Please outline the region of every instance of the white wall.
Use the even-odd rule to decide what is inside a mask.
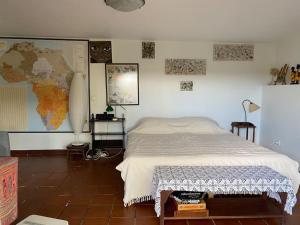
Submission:
[[[300,94],[300,85],[285,85],[283,86],[267,86],[263,88],[262,126],[261,131],[261,144],[275,150],[286,154],[300,163],[300,102],[299,98]],[[293,37],[276,43],[276,54],[277,56],[276,63],[279,68],[284,64],[295,65],[300,63],[300,35],[294,35]],[[280,140],[280,145],[274,143]]]
[[[300,162],[300,103],[299,99],[300,93],[300,86],[284,85],[285,86],[279,85],[281,86],[265,86],[263,89],[262,117],[261,140],[261,144],[276,151],[281,152]],[[275,143],[279,141],[281,143]]]
[[[126,106],[127,128],[132,127],[140,118],[148,116],[163,116],[167,117],[186,116],[208,116],[216,120],[224,128],[229,129],[231,121],[243,121],[243,113],[241,105],[241,101],[246,98],[250,99],[261,106],[262,86],[270,81],[269,70],[274,64],[275,60],[275,54],[273,45],[269,44],[255,44],[255,60],[252,62],[215,62],[212,60],[213,56],[213,43],[209,42],[176,42],[156,41],[156,59],[141,59],[141,41],[119,40],[112,40],[113,58],[113,62],[118,63],[139,63],[140,77],[140,106]],[[65,147],[72,139],[72,134],[10,134],[12,149],[60,149]],[[207,76],[201,76],[195,75],[185,76],[164,75],[164,58],[192,58],[207,59]],[[91,64],[91,112],[98,113],[105,111],[105,73],[103,64]],[[179,82],[183,80],[192,80],[194,83],[194,92],[181,92],[179,89]],[[258,128],[257,137],[259,137],[260,119],[260,111],[249,114],[248,120],[256,124]],[[119,107],[118,111],[121,115],[123,112]]]

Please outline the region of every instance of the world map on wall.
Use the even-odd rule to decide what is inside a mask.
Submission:
[[[74,72],[79,70],[85,70],[88,63],[85,60],[89,55],[83,56],[87,51],[87,46],[86,42],[67,41],[27,40],[12,40],[2,41],[0,38],[0,95],[2,95],[1,101],[4,101],[3,107],[7,101],[6,109],[0,110],[0,130],[35,131],[72,131],[68,119],[68,107],[69,91]],[[6,121],[3,119],[9,110],[11,100],[15,102],[20,101],[20,105],[25,107],[17,106],[14,107],[20,107],[19,112],[10,112],[16,117],[21,116],[26,122],[24,126],[24,120],[19,124],[14,121]],[[27,90],[24,92],[26,96],[25,100],[26,102],[24,105],[24,96],[18,96],[16,90],[24,88]],[[86,74],[86,71],[81,71]]]

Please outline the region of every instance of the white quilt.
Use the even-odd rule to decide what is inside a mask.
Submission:
[[[133,203],[149,199],[151,194],[151,186],[154,167],[160,165],[218,166],[260,165],[267,166],[288,177],[292,180],[295,194],[297,193],[300,182],[300,175],[298,171],[298,163],[288,157],[252,143],[230,133],[208,134],[175,133],[171,134],[152,134],[130,133],[128,139],[128,143],[123,162],[122,162],[115,168],[121,172],[121,176],[125,183],[125,195],[123,200],[125,205],[129,205]]]

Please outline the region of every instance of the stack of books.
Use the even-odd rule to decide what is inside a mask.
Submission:
[[[209,216],[209,211],[206,207],[206,203],[205,200],[208,196],[208,194],[204,192],[193,192],[179,191],[175,191],[170,196],[173,201],[174,209],[174,216],[177,217],[194,217],[192,216],[201,217],[205,217]]]

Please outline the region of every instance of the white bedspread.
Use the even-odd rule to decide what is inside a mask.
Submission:
[[[252,143],[230,133],[216,134],[197,134],[185,133],[163,134],[149,134],[131,133],[128,138],[128,143],[123,162],[122,162],[115,168],[120,171],[125,184],[124,204],[127,205],[147,199],[151,194],[151,185],[154,167],[160,165],[218,166],[261,165],[267,166],[288,177],[292,180],[295,194],[297,193],[300,182],[300,175],[298,171],[298,163],[288,157]]]

